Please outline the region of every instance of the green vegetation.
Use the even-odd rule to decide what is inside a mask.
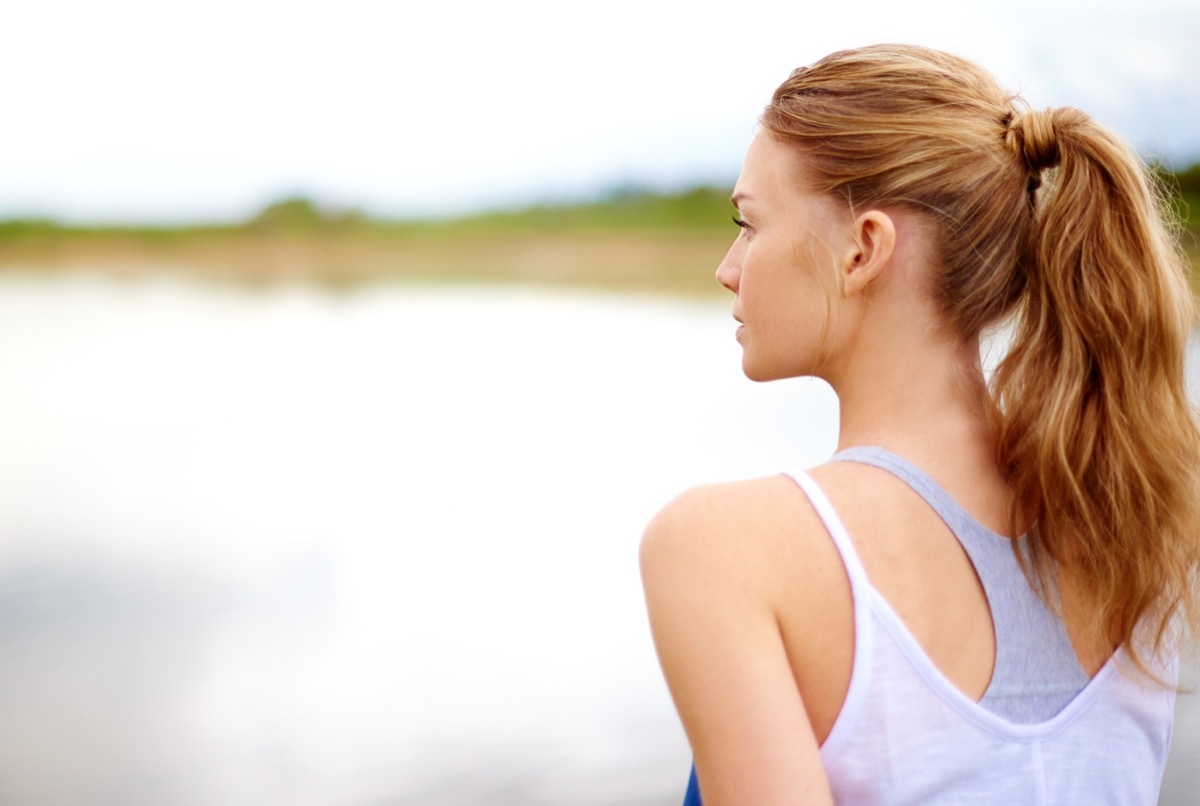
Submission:
[[[697,188],[675,194],[620,190],[594,201],[543,205],[434,220],[383,220],[355,211],[330,211],[305,198],[293,197],[273,203],[245,223],[217,226],[79,228],[42,220],[0,222],[0,269],[89,269],[124,274],[167,270],[256,284],[301,280],[339,286],[378,281],[443,282],[520,282],[581,285],[678,293],[717,292],[712,273],[736,232],[729,219],[728,189]]]
[[[1175,212],[1181,224],[1180,239],[1190,260],[1192,272],[1191,277],[1193,289],[1200,295],[1200,162],[1185,169],[1173,172],[1162,168],[1158,168],[1158,174],[1164,188],[1168,193]]]
[[[1156,173],[1164,189],[1173,203],[1174,208],[1185,228],[1193,233],[1200,232],[1200,162],[1188,168],[1177,171],[1171,171],[1160,166],[1156,168]]]
[[[678,293],[720,293],[711,275],[736,232],[731,222],[727,188],[699,187],[672,194],[628,187],[614,190],[595,200],[486,212],[458,218],[391,220],[377,218],[355,210],[329,210],[304,197],[282,198],[243,223],[213,226],[72,227],[44,219],[0,221],[0,270],[99,270],[122,274],[175,271],[254,284],[296,280],[341,286],[380,281],[440,282],[520,282],[581,285]],[[1183,228],[1181,236],[1195,270],[1192,277],[1200,291],[1200,166],[1178,171],[1156,169],[1164,187],[1171,191]]]
[[[492,212],[444,222],[443,226],[451,230],[475,230],[540,232],[618,232],[719,233],[732,239],[735,231],[730,225],[730,217],[733,211],[729,201],[730,188],[698,187],[678,193],[665,193],[633,188],[624,188],[613,191],[598,200],[571,204],[544,204],[523,209]]]
[[[467,216],[433,219],[386,220],[370,217],[358,211],[327,211],[305,197],[292,197],[270,205],[242,227],[259,232],[369,232],[395,235],[509,233],[535,234],[617,232],[720,233],[731,236],[729,190],[710,187],[696,187],[675,194],[627,187],[612,191],[595,200],[539,204],[525,208],[488,211]]]

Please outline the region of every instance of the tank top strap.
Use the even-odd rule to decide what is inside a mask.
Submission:
[[[803,491],[824,525],[840,555],[851,585],[852,592],[856,602],[863,597],[863,593],[869,589],[870,584],[864,567],[845,527],[832,504],[814,479],[805,472],[799,471],[787,474]]]
[[[904,458],[879,446],[856,446],[842,451],[831,457],[831,461],[850,461],[873,466],[888,471],[913,489],[940,517],[974,558],[980,532],[994,535],[983,526],[925,472]]]

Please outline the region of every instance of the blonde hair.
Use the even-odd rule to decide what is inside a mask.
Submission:
[[[946,325],[965,341],[978,339],[985,329],[1012,320],[1012,344],[990,381],[998,464],[1015,492],[1012,523],[1033,522],[1025,568],[1041,591],[1053,590],[1054,567],[1068,566],[1097,603],[1096,622],[1107,638],[1125,647],[1138,665],[1174,642],[1175,627],[1195,629],[1200,620],[1197,574],[1200,563],[1200,434],[1185,388],[1185,346],[1197,312],[1186,280],[1185,259],[1164,222],[1169,219],[1145,167],[1116,137],[1074,108],[1031,112],[976,65],[951,55],[919,47],[886,45],[835,53],[810,66],[798,69],[777,89],[761,120],[766,131],[799,149],[819,190],[840,196],[855,208],[896,204],[927,212],[941,231],[933,293]]]

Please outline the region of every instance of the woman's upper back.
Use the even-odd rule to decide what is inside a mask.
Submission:
[[[955,601],[947,599],[945,612],[938,613],[938,588],[958,588],[961,572],[937,559],[921,574],[931,593],[914,593],[916,586],[892,586],[895,601],[882,592],[874,577],[913,579],[913,569],[889,568],[873,538],[858,539],[842,520],[864,527],[872,518],[842,517],[814,479],[802,473],[795,476],[844,561],[852,596],[854,660],[846,694],[820,751],[834,797],[852,802],[938,803],[1150,803],[1156,796],[1169,742],[1174,692],[1134,671],[1119,652],[1090,679],[1077,659],[1063,625],[1027,584],[1010,547],[965,512],[920,470],[886,451],[859,448],[837,457],[886,469],[918,493],[962,546],[990,603],[991,625],[970,624],[978,615],[958,615]],[[969,642],[954,647],[955,632],[981,630],[994,640],[995,652],[970,657]],[[1173,659],[1154,668],[1168,683],[1174,679]],[[982,693],[975,682],[990,661],[992,671]],[[925,524],[916,529],[937,532],[936,524]],[[902,535],[915,524],[908,522],[896,531]]]
[[[849,534],[850,546],[874,592],[885,602],[941,675],[966,697],[1008,717],[1028,722],[1051,714],[1105,664],[1115,648],[1092,628],[1085,605],[1066,583],[1060,608],[1048,606],[1030,585],[1017,562],[1012,543],[993,528],[1005,521],[1006,506],[1002,496],[976,495],[972,504],[991,508],[975,516],[944,491],[944,486],[971,489],[968,469],[943,486],[907,460],[880,448],[852,448],[811,473]],[[849,684],[854,632],[839,629],[852,621],[852,590],[844,568],[846,556],[817,550],[819,543],[829,540],[829,524],[814,511],[789,528],[804,550],[783,573],[801,578],[841,576],[816,612],[810,596],[782,597],[778,602],[781,633],[792,658],[812,656],[804,641],[844,659],[835,674],[818,665],[816,676],[803,664],[794,664],[802,694],[810,677],[815,695],[804,697],[819,740],[823,739],[840,709],[840,700],[828,692],[844,691]],[[1030,689],[1029,701],[1012,701],[1013,690]],[[837,566],[817,571],[816,561]]]
[[[840,452],[833,459],[882,469],[911,490],[942,522],[928,529],[933,540],[946,544],[943,533],[949,531],[962,555],[955,557],[956,566],[966,559],[975,575],[974,593],[981,593],[991,624],[970,624],[971,615],[958,620],[965,631],[981,634],[987,645],[969,666],[978,673],[991,661],[986,688],[980,695],[978,684],[957,687],[988,711],[1013,722],[1027,724],[1046,721],[1063,709],[1087,684],[1091,675],[1081,666],[1062,619],[1031,586],[1016,556],[1027,551],[1027,539],[1005,537],[982,525],[925,472],[898,455],[878,447],[864,446]],[[971,655],[963,646],[973,635],[952,635],[958,631],[953,623],[941,627],[948,634],[956,656]],[[860,562],[852,537],[846,535],[842,550],[842,561],[850,567]],[[871,578],[893,579],[886,568],[876,567],[873,577],[863,570],[860,584],[869,585],[873,596],[878,589]],[[823,519],[829,532],[843,528],[840,516],[830,508]],[[951,619],[967,597],[957,598],[949,609]],[[896,615],[888,597],[880,594],[880,604]],[[955,546],[946,546],[947,553],[956,555]],[[932,587],[942,587],[940,578]]]

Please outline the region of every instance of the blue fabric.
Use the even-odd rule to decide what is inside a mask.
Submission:
[[[693,764],[690,774],[684,801],[683,806],[702,806],[702,803],[695,768]]]

